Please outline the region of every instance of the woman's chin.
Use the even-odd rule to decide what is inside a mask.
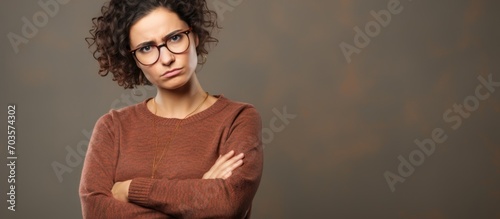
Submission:
[[[183,90],[189,86],[189,81],[185,81],[183,80],[181,81],[177,80],[174,80],[170,81],[165,81],[157,85],[157,88],[164,90],[171,91],[178,91]]]

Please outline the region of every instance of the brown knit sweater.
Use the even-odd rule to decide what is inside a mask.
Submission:
[[[157,117],[147,109],[146,101],[118,110],[112,110],[97,121],[90,142],[85,160],[79,189],[82,206],[83,217],[92,219],[105,218],[249,218],[252,201],[259,185],[263,167],[263,152],[261,140],[261,122],[259,114],[254,107],[248,104],[233,102],[221,95],[215,103],[205,110],[183,120],[174,138],[168,147],[157,169],[155,180],[151,178],[153,159],[167,143],[179,119]],[[228,179],[201,179],[214,163],[220,154],[224,154],[234,149],[236,155],[242,151],[245,155],[243,165],[235,170]],[[112,198],[111,189],[115,182],[130,180],[129,202],[125,203]],[[156,131],[159,141],[159,149],[156,149]],[[156,130],[152,124],[156,117]]]

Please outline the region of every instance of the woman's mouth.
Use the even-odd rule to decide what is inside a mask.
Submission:
[[[160,76],[161,78],[166,77],[164,78],[169,78],[174,77],[180,74],[182,69],[183,68],[175,68],[177,69],[173,69],[164,73],[161,75]]]

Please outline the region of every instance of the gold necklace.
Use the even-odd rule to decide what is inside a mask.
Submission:
[[[159,157],[157,159],[156,153],[154,155],[151,179],[155,178],[155,174],[159,164],[163,157],[166,150],[176,135],[178,129],[183,121],[190,116],[200,108],[207,99],[209,95],[207,91],[204,99],[193,111],[177,122],[176,126],[172,135],[167,143],[163,148]],[[159,139],[156,127],[157,107],[157,105],[154,98],[153,97],[154,109],[154,113],[155,117],[153,118],[154,130],[156,141],[155,152],[159,152],[158,151]]]

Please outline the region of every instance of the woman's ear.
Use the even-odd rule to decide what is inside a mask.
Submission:
[[[193,34],[195,42],[195,47],[197,48],[199,44],[199,37],[197,36],[198,35],[193,32]]]

